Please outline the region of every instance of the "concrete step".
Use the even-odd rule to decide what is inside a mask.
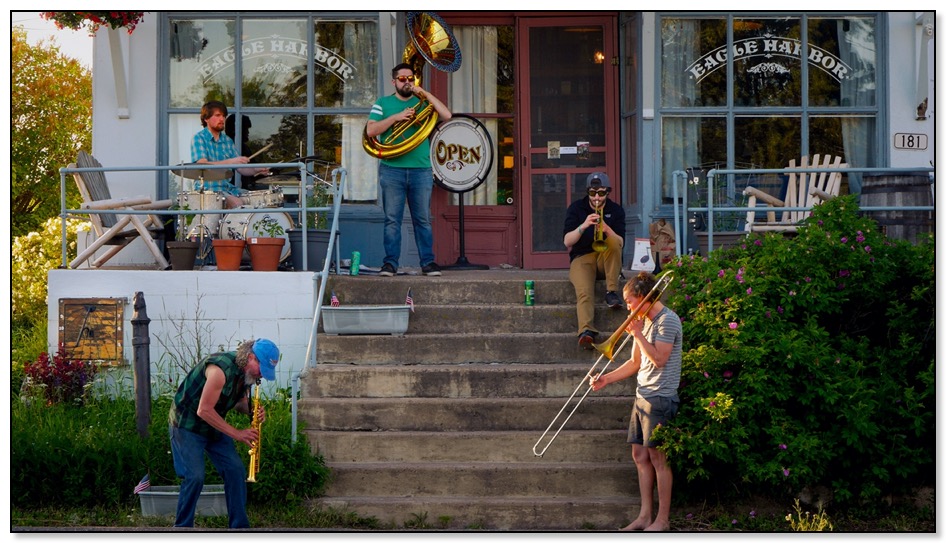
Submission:
[[[468,462],[443,462],[381,463],[358,462],[354,463],[328,463],[334,477],[326,489],[325,497],[346,496],[413,497],[450,496],[488,496],[497,487],[504,488],[503,498],[548,497],[589,498],[593,497],[614,498],[628,495],[637,485],[636,470],[632,463],[598,465],[578,462],[530,464]]]
[[[512,331],[534,331],[578,334],[575,304],[533,306],[485,304],[415,305],[415,311],[409,314],[407,334],[450,334],[459,332],[465,334],[500,334]],[[601,303],[596,306],[595,315],[595,327],[603,334],[609,334],[618,328],[629,314],[625,309],[612,309]],[[324,329],[320,326],[319,331],[324,333]]]
[[[491,496],[441,496],[420,498],[414,497],[403,498],[348,496],[314,500],[318,504],[356,512],[363,516],[377,518],[383,525],[392,529],[424,527],[445,530],[554,531],[589,531],[602,530],[613,531],[627,524],[636,517],[640,506],[639,497],[632,496],[617,498],[550,498],[546,497],[506,498]],[[577,479],[576,485],[583,484]]]
[[[556,413],[550,413],[546,426],[530,431],[491,431],[445,432],[409,431],[367,432],[305,430],[309,444],[330,463],[355,462],[504,462],[527,463],[570,462],[609,463],[632,463],[631,448],[626,442],[627,429],[601,430],[585,430],[565,429],[552,439],[559,426],[554,426],[546,436],[541,436]],[[547,448],[542,457],[534,456],[533,449]],[[586,416],[576,411],[575,417]],[[541,437],[541,443],[535,447]]]
[[[535,431],[537,438],[565,405],[561,398],[313,398],[304,398],[298,402],[299,413],[309,428],[324,430],[375,431],[382,430],[460,432],[495,430],[499,431],[520,430]],[[588,395],[567,423],[568,429],[603,430],[627,428],[631,397],[593,397]],[[569,413],[575,404],[570,404],[565,413]]]
[[[415,365],[411,366],[389,365],[359,365],[358,371],[351,371],[350,366],[337,364],[322,364],[315,366],[313,379],[303,381],[303,396],[317,398],[371,397],[382,398],[415,398],[426,397],[447,398],[554,397],[567,398],[577,391],[579,397],[588,390],[586,376],[594,364],[591,360],[588,364],[513,364]],[[626,379],[597,392],[591,392],[589,396],[632,396],[635,391],[635,379]],[[605,367],[607,359],[602,359],[595,368],[595,376]],[[609,369],[615,368],[618,364],[610,364]]]
[[[463,334],[461,323],[457,334],[407,334],[402,336],[380,335],[331,335],[319,334],[317,340],[317,364],[343,362],[353,364],[464,364],[479,363],[532,364],[587,363],[590,367],[600,354],[595,351],[584,350],[578,346],[576,333],[550,333],[524,330],[498,335]],[[625,356],[630,356],[630,340],[625,347],[628,351]],[[599,338],[599,343],[609,339],[603,334]],[[622,363],[626,359],[616,355],[615,360]]]
[[[334,290],[342,304],[358,305],[371,304],[403,304],[409,288],[416,305],[499,304],[524,305],[524,278],[535,277],[535,302],[537,306],[550,305],[573,304],[575,299],[574,287],[569,283],[567,270],[556,270],[529,274],[518,274],[514,276],[487,274],[479,278],[474,274],[465,273],[462,280],[455,279],[448,270],[440,277],[412,276],[398,276],[387,278],[363,275],[356,276],[336,275],[330,276],[327,285],[327,295]],[[599,280],[595,285],[601,294],[595,299],[603,299],[606,284]]]

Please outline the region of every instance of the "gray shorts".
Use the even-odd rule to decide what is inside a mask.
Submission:
[[[679,400],[678,396],[670,397],[655,396],[651,398],[636,397],[632,411],[629,425],[627,443],[638,444],[647,447],[655,447],[650,442],[650,437],[658,425],[669,422],[677,413],[679,406]]]

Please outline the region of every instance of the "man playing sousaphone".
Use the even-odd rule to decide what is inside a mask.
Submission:
[[[617,293],[622,266],[622,255],[625,231],[625,212],[620,204],[609,199],[611,187],[607,174],[595,171],[587,177],[587,197],[575,201],[568,207],[564,224],[564,244],[569,250],[570,265],[569,278],[576,291],[579,340],[579,345],[586,349],[592,349],[598,335],[594,322],[594,305],[595,281],[600,278],[606,279],[605,303],[613,309],[622,307],[621,299]]]

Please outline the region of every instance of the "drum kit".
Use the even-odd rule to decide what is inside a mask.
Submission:
[[[276,185],[264,190],[250,191],[240,196],[245,204],[227,213],[197,214],[192,217],[183,215],[179,217],[178,227],[186,230],[186,238],[200,243],[198,258],[205,260],[210,254],[213,239],[245,239],[262,236],[262,232],[257,232],[254,226],[262,221],[276,221],[286,232],[295,225],[289,213],[274,211],[248,211],[270,208],[283,208],[285,200],[281,186]],[[207,191],[182,191],[178,193],[177,202],[181,209],[196,210],[221,211],[225,209],[226,199],[222,193]],[[231,176],[229,169],[189,169],[172,171],[176,174],[187,179],[205,181],[213,181],[227,179]],[[284,233],[282,237],[286,238],[279,261],[284,263],[289,258],[290,250],[288,234]]]

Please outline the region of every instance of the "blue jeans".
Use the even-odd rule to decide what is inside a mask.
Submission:
[[[431,168],[400,168],[388,166],[382,163],[379,167],[379,181],[382,193],[382,203],[385,219],[383,240],[385,253],[384,262],[398,267],[401,248],[401,225],[406,201],[410,210],[414,231],[414,235],[421,266],[434,262],[432,226],[430,220],[430,204],[433,187],[433,177]]]
[[[177,475],[183,479],[180,489],[174,527],[193,527],[197,501],[204,485],[205,473],[205,450],[224,481],[224,487],[229,519],[229,528],[249,528],[249,522],[246,512],[247,490],[245,479],[247,474],[242,460],[236,451],[233,439],[224,435],[214,441],[193,432],[170,425],[169,430],[174,467]]]

